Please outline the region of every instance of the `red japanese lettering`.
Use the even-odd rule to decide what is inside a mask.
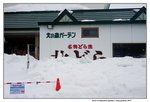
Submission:
[[[72,45],[68,45],[68,49],[72,49]]]
[[[90,43],[90,45],[88,45],[88,49],[93,49],[93,47]]]
[[[82,49],[83,44],[77,46],[79,47],[77,48]]]
[[[76,49],[79,47],[77,45],[73,45],[73,48]]]
[[[87,45],[85,43],[83,46],[84,49],[87,49]]]

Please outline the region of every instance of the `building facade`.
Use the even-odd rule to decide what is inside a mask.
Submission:
[[[64,11],[57,11],[23,12],[9,13],[5,13],[4,18],[4,28],[5,26],[4,36],[6,40],[5,45],[5,53],[17,53],[17,47],[15,52],[14,50],[18,43],[18,41],[22,49],[26,50],[26,44],[30,44],[30,53],[34,56],[39,59],[49,58],[51,57],[58,58],[59,56],[64,57],[73,57],[77,58],[88,57],[94,60],[101,58],[112,57],[122,57],[126,56],[141,57],[146,57],[146,41],[147,37],[146,26],[146,9],[144,6],[143,8],[127,9],[111,9],[99,10],[101,9],[93,10],[74,10],[70,11],[65,9]],[[12,21],[12,19],[16,19],[16,21]],[[23,45],[25,46],[23,49]],[[20,52],[21,54],[24,52]],[[26,52],[23,53],[26,54]]]

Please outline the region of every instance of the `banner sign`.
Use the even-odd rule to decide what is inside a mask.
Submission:
[[[46,33],[46,38],[74,38],[76,36],[76,32],[69,32],[65,33],[63,32],[57,33],[59,32],[53,33],[48,33],[50,32]]]
[[[10,94],[24,94],[25,92],[25,85],[23,84],[18,84],[14,83],[16,84],[10,84]]]
[[[91,44],[70,44],[69,46],[68,44],[68,49],[93,49],[93,45]]]

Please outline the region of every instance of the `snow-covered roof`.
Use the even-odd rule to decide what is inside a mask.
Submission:
[[[140,14],[144,12],[146,16],[146,8],[142,7],[144,8],[128,9],[94,9],[70,10],[66,9],[64,10],[56,11],[50,10],[52,11],[36,11],[24,12],[26,11],[20,12],[5,12],[4,17],[4,28],[8,29],[13,28],[18,29],[23,28],[27,29],[28,28],[32,28],[39,29],[39,25],[49,25],[64,23],[68,24],[68,22],[58,22],[66,15],[74,22],[69,22],[69,24],[100,24],[104,23],[103,24],[117,23],[121,22],[121,23],[125,22],[130,23],[136,19]],[[141,21],[143,23],[145,23],[145,19],[141,20],[138,21]],[[136,9],[136,13],[135,11]]]
[[[17,4],[12,6],[6,7],[4,7],[4,12],[15,12],[26,11],[30,12],[31,11],[57,11],[55,10],[61,11],[65,9],[71,10],[86,9],[90,9],[88,7],[78,4]]]
[[[118,4],[113,3],[111,4],[110,5],[109,9],[115,9],[128,8],[140,8],[144,6],[145,7],[146,7],[146,3],[119,3],[121,4],[117,3]]]

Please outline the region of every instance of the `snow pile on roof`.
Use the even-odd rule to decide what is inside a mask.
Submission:
[[[122,19],[118,18],[120,19],[113,19],[113,21],[129,21],[131,19]]]
[[[58,16],[65,10],[64,8],[63,10],[61,10],[58,14]],[[71,15],[73,12],[74,11],[68,10],[67,10]]]
[[[133,11],[137,12],[141,9],[133,9]]]
[[[27,11],[51,11],[49,10],[54,11],[58,10],[58,11],[66,9],[71,10],[84,9],[88,9],[88,8],[79,4],[19,4],[12,6],[8,7],[4,7],[4,12],[12,12]]]
[[[4,97],[7,98],[146,98],[146,58],[134,58],[130,57],[118,58],[113,58],[101,59],[94,61],[87,58],[76,59],[67,57],[68,58],[48,59],[39,61],[30,56],[30,68],[28,71],[26,68],[27,58],[24,56],[8,55],[4,54],[4,83],[9,82],[22,82],[33,81],[31,82],[39,81],[43,82],[49,80],[55,81],[59,77],[61,85],[61,90],[57,92],[55,90],[55,83],[51,83],[47,84],[43,83],[37,84],[25,84],[25,94],[10,94],[10,85],[4,85]]]
[[[81,20],[81,22],[94,22],[96,20]]]

